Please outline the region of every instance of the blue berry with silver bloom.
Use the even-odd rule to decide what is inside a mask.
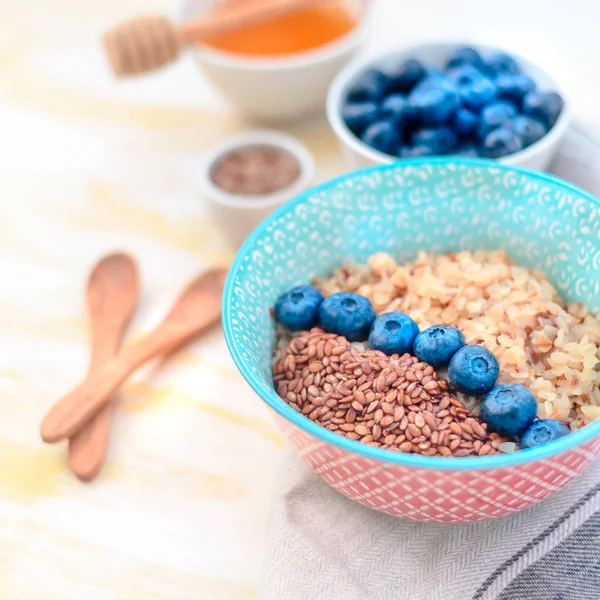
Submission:
[[[500,98],[509,100],[520,106],[524,97],[530,92],[534,91],[536,87],[535,81],[527,75],[523,74],[511,74],[509,75],[501,75],[497,77],[495,81]]]
[[[398,155],[401,158],[413,158],[429,156],[433,156],[436,154],[435,149],[428,145],[420,145],[418,146],[403,146],[399,148]]]
[[[461,348],[465,345],[465,338],[461,331],[453,327],[442,325],[436,325],[426,329],[417,335],[413,346],[414,353],[420,360],[436,368],[448,365],[453,355]]]
[[[371,303],[366,297],[350,292],[337,292],[326,298],[319,307],[319,320],[322,328],[328,332],[344,336],[349,342],[360,341],[365,341],[368,337],[370,329],[376,317],[375,311]]]
[[[414,320],[404,313],[398,312],[390,312],[378,316],[372,325],[368,340],[370,345],[374,349],[379,350],[389,355],[398,354],[412,353],[413,349],[413,343],[419,332],[418,326]]]
[[[459,95],[462,102],[469,108],[475,110],[479,110],[496,97],[497,89],[494,82],[485,76],[481,76],[470,84],[459,86]]]
[[[495,101],[485,106],[481,112],[478,126],[477,127],[477,135],[482,140],[492,131],[502,126],[518,114],[518,108],[511,102],[502,100],[500,101]]]
[[[482,58],[478,51],[471,47],[459,47],[451,52],[446,63],[446,68],[450,69],[462,66],[468,64],[480,69],[486,68]]]
[[[396,126],[390,121],[385,121],[381,120],[371,124],[363,133],[361,138],[364,143],[376,150],[382,153],[392,155],[396,154],[401,144],[401,137]]]
[[[408,108],[415,119],[423,126],[433,126],[446,123],[454,114],[459,104],[457,88],[446,76],[428,76],[414,87],[407,99]]]
[[[383,71],[384,75],[386,79],[384,85],[384,95],[399,93],[404,94],[409,93],[416,84],[424,77],[426,73],[424,68],[420,62],[413,59],[387,66]]]
[[[392,121],[400,130],[404,128],[406,124],[411,118],[410,110],[408,108],[406,96],[401,94],[393,94],[386,97],[381,103],[379,109],[382,119]]]
[[[412,146],[428,146],[433,149],[435,154],[445,154],[451,151],[456,145],[457,141],[455,133],[448,127],[425,128],[414,131],[411,137]]]
[[[524,147],[522,138],[506,126],[501,128],[495,129],[488,134],[483,141],[480,147],[480,155],[489,158],[498,158],[518,152]]]
[[[545,93],[532,91],[523,98],[522,107],[525,114],[538,119],[544,123],[549,128],[555,124],[564,106],[564,102],[562,98],[558,93],[550,92]]]
[[[520,439],[520,445],[521,449],[526,449],[538,446],[551,442],[564,436],[570,432],[567,426],[558,421],[550,419],[544,420],[535,420],[527,430],[522,435]]]
[[[522,139],[524,147],[529,146],[541,139],[547,132],[546,126],[540,121],[534,118],[523,115],[518,115],[507,124],[507,128],[511,130]]]
[[[386,78],[382,72],[376,69],[370,69],[360,75],[356,81],[349,90],[347,98],[348,102],[354,102],[377,101],[383,97]]]
[[[519,67],[516,61],[510,55],[503,53],[497,53],[488,57],[486,61],[486,70],[492,75],[496,77],[503,75],[512,75],[520,73]]]
[[[458,89],[459,96],[464,106],[472,110],[478,111],[484,106],[491,102],[497,95],[497,88],[494,82],[489,78],[471,65],[467,65],[449,72],[450,79],[454,82]]]
[[[537,409],[537,401],[532,392],[524,386],[519,384],[500,384],[487,393],[482,400],[480,407],[480,417],[493,430],[502,435],[513,436],[518,436],[530,427],[536,417]]]
[[[293,288],[279,297],[274,306],[274,311],[277,321],[292,331],[307,330],[317,325],[319,316],[319,308],[324,299],[321,293],[314,287],[306,285],[300,285]]]
[[[481,345],[467,345],[458,350],[450,360],[448,372],[450,381],[453,387],[460,392],[470,395],[480,395],[485,394],[493,388],[499,376],[499,365],[495,355]]]
[[[446,79],[448,75],[444,73],[444,71],[438,68],[433,67],[427,69],[423,81],[427,80],[431,83],[438,79]]]
[[[468,138],[474,133],[479,122],[479,116],[475,112],[465,108],[459,108],[457,111],[452,122],[452,125],[457,135],[462,138]]]
[[[342,117],[346,125],[355,135],[360,136],[366,128],[378,119],[379,111],[378,105],[373,102],[358,102],[354,103],[347,103],[342,108]]]
[[[470,84],[475,79],[477,79],[483,75],[481,71],[470,64],[465,64],[456,68],[448,69],[447,76],[454,84],[458,86]]]

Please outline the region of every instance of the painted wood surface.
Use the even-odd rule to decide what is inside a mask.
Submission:
[[[172,68],[143,79],[117,83],[110,74],[99,46],[100,32],[117,21],[136,14],[174,9],[163,0],[3,0],[0,4],[0,599],[5,600],[244,600],[255,597],[265,545],[268,507],[284,445],[283,437],[236,372],[219,330],[176,354],[168,364],[148,366],[122,389],[108,462],[100,478],[90,486],[77,482],[66,469],[65,448],[42,445],[37,430],[44,411],[86,372],[89,349],[83,289],[89,268],[101,254],[118,248],[132,252],[138,258],[143,280],[143,300],[129,330],[132,341],[158,321],[187,280],[208,264],[231,259],[231,253],[207,218],[195,182],[199,154],[224,136],[245,128],[201,77],[189,56]],[[476,22],[476,38],[509,46],[554,65],[572,86],[577,110],[588,119],[600,119],[597,96],[600,71],[596,22],[588,12],[600,8],[582,1],[554,8],[545,3],[510,0],[494,4],[460,0],[452,12],[447,4],[430,0],[409,6],[396,0],[381,0],[374,27],[379,31],[369,50],[425,39],[470,37]],[[323,120],[285,128],[306,142],[317,158],[319,180],[344,170],[335,140]]]

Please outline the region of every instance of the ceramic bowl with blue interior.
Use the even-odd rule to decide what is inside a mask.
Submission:
[[[343,107],[347,102],[348,94],[365,73],[375,69],[390,72],[406,61],[415,59],[428,69],[437,69],[442,70],[453,53],[466,45],[447,42],[437,42],[405,47],[374,57],[360,59],[349,64],[338,73],[329,90],[327,102],[327,114],[328,120],[340,143],[341,149],[349,166],[353,169],[376,164],[385,164],[397,161],[398,157],[383,153],[370,146],[350,131],[343,117]],[[545,170],[554,156],[570,124],[572,111],[567,92],[552,71],[508,49],[475,44],[471,44],[473,48],[485,59],[495,55],[509,55],[516,63],[522,74],[531,78],[540,92],[558,92],[564,103],[557,120],[543,136],[529,146],[496,159],[504,164],[538,170]],[[461,151],[451,151],[443,154],[456,154]]]
[[[381,250],[391,254],[400,263],[412,260],[420,249],[437,253],[484,249],[504,249],[516,264],[544,270],[565,301],[582,302],[596,315],[600,314],[600,202],[585,192],[557,178],[477,159],[430,158],[368,168],[341,176],[305,192],[275,212],[258,227],[241,248],[229,272],[223,303],[223,323],[227,343],[239,371],[270,409],[290,443],[317,474],[339,492],[371,508],[408,519],[438,522],[472,521],[498,517],[533,505],[563,487],[587,466],[600,451],[600,419],[549,444],[507,454],[458,458],[407,454],[364,445],[323,428],[292,409],[274,391],[271,367],[276,334],[270,310],[279,295],[297,284],[310,282],[315,275],[326,275],[349,259],[364,263],[370,255]]]

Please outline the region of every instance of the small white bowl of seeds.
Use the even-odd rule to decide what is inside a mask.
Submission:
[[[315,169],[313,157],[307,147],[294,137],[272,130],[256,130],[230,137],[211,149],[203,156],[200,172],[199,186],[211,217],[233,247],[238,248],[254,228],[274,210],[309,187],[313,181]]]

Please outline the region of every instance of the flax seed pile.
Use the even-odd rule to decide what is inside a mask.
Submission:
[[[216,185],[229,193],[247,195],[251,196],[269,194],[284,189],[298,179],[300,175],[300,166],[297,159],[290,153],[279,148],[267,146],[248,146],[231,152],[222,157],[213,168],[211,178]]]
[[[458,400],[448,392],[448,382],[440,378],[432,367],[407,354],[388,356],[377,350],[361,351],[343,337],[315,328],[310,331],[297,334],[281,352],[274,366],[274,378],[278,394],[293,408],[320,425],[345,437],[373,446],[396,451],[417,453],[429,456],[461,456],[495,454],[503,440],[498,434],[487,432],[487,427]]]

